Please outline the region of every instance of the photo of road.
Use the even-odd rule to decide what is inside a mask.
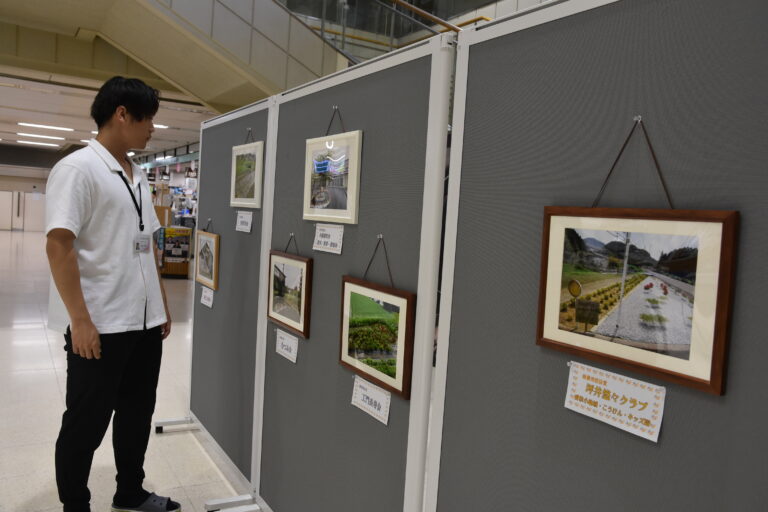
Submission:
[[[255,167],[256,161],[256,156],[253,152],[236,155],[235,168],[235,198],[244,198],[253,199],[255,195],[255,187],[256,171]]]
[[[303,268],[282,262],[273,265],[273,269],[272,312],[298,324],[301,320],[303,273]]]
[[[344,145],[336,146],[332,145],[331,149],[327,147],[313,152],[311,186],[310,207],[316,209],[346,210],[348,202],[347,194],[348,178],[348,147]]]
[[[561,282],[559,328],[571,332],[685,359],[689,359],[691,343],[698,243],[697,237],[633,232],[621,232],[575,229],[566,229]]]

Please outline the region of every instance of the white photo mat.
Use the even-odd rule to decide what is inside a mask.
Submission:
[[[362,141],[362,131],[358,130],[334,135],[310,139],[306,141],[304,196],[303,203],[303,218],[307,220],[328,221],[349,224],[358,224],[358,203],[360,180]],[[342,209],[324,208],[313,207],[312,179],[315,172],[315,154],[322,152],[331,152],[346,147],[346,152],[337,156],[337,160],[346,159],[346,184],[345,188],[346,200],[346,208]]]
[[[263,158],[263,142],[260,141],[232,147],[231,178],[230,206],[235,207],[261,208],[262,196]],[[237,157],[243,155],[254,154],[254,168],[252,172],[247,174],[253,174],[253,181],[254,191],[252,196],[237,196]]]

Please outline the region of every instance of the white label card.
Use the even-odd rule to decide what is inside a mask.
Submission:
[[[318,251],[328,252],[336,254],[341,254],[344,234],[344,225],[328,224],[316,224],[316,232],[313,246],[313,250]]]
[[[212,309],[213,301],[213,297],[214,293],[213,289],[203,286],[202,289],[201,300],[201,304],[202,304]]]
[[[292,362],[296,364],[298,349],[298,338],[289,334],[282,330],[276,328],[276,352]]]
[[[352,399],[351,403],[384,424],[388,424],[389,413],[391,400],[391,393],[381,388],[370,383],[356,375],[355,378]]]
[[[237,218],[236,231],[250,233],[252,228],[253,212],[251,211],[237,211]]]
[[[666,388],[655,385],[571,361],[565,407],[579,413],[593,418],[657,443],[663,417]]]

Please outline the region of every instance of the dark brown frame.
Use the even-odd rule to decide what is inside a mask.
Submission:
[[[304,338],[309,338],[310,328],[311,305],[312,291],[312,275],[313,259],[304,257],[297,255],[275,250],[270,250],[267,281],[268,291],[269,295],[267,299],[267,310],[269,320],[292,332]],[[273,291],[272,287],[273,267],[272,257],[274,255],[299,262],[305,265],[306,269],[304,280],[305,299],[303,305],[303,316],[302,329],[300,330],[277,319],[272,316],[272,312],[269,304]]]
[[[540,287],[537,330],[537,345],[548,347],[585,357],[592,360],[620,367],[718,395],[724,394],[729,327],[733,298],[733,286],[735,273],[736,249],[739,215],[737,211],[703,210],[683,210],[559,207],[544,207]],[[711,370],[709,380],[704,380],[642,363],[586,349],[543,337],[551,218],[555,216],[586,217],[599,217],[615,219],[637,219],[669,221],[710,222],[722,224],[722,236],[720,244],[720,265],[717,280],[716,312],[715,317]]]
[[[410,399],[410,390],[411,384],[416,304],[416,294],[406,291],[389,287],[347,275],[342,277],[341,309],[339,359],[340,364],[348,368],[363,378],[383,388],[408,400]],[[344,327],[344,300],[347,282],[353,284],[370,289],[377,292],[392,295],[406,300],[405,316],[405,331],[403,341],[403,346],[397,348],[404,350],[403,363],[403,372],[402,389],[398,389],[368,374],[342,360],[344,341],[343,337]]]

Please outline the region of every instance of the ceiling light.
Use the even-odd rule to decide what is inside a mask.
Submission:
[[[57,140],[65,140],[65,138],[64,137],[52,136],[41,135],[17,132],[17,135],[25,137],[32,137],[48,139]]]
[[[80,141],[87,144],[88,143],[91,141],[85,139],[81,139]]]
[[[159,124],[153,124],[154,128],[159,129],[168,129],[169,127],[170,126]]]
[[[129,157],[133,157],[135,154],[135,152],[131,151],[127,153],[128,158]]]
[[[97,135],[99,133],[96,131],[91,131],[91,134]]]
[[[17,140],[17,143],[34,145],[49,146],[56,147],[60,147],[60,144],[48,143],[31,141]]]
[[[161,161],[173,158],[173,156],[161,156],[156,158],[156,161]]]
[[[60,127],[45,125],[29,123],[19,122],[18,125],[23,126],[54,130],[65,131],[75,131],[72,128]]]

